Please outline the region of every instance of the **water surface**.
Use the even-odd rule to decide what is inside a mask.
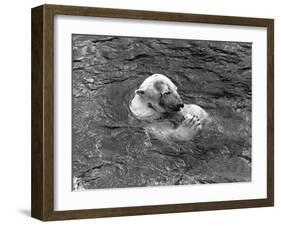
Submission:
[[[73,189],[82,189],[113,188],[164,185],[198,184],[240,182],[251,181],[251,48],[251,43],[185,40],[105,36],[85,35],[73,35],[73,93],[72,108],[73,112],[72,137],[72,153]],[[149,138],[142,127],[140,122],[131,115],[128,107],[135,90],[145,78],[155,73],[160,73],[166,75],[177,85],[179,93],[185,104],[192,103],[202,106],[211,116],[214,122],[192,141],[182,144],[164,144],[160,141]]]

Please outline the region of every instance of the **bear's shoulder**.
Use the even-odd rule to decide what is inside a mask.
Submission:
[[[131,102],[129,107],[134,116],[141,120],[150,121],[160,118],[161,115],[157,112],[150,108],[136,95]]]

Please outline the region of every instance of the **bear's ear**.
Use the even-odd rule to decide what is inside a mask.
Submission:
[[[135,92],[135,94],[140,95],[138,96],[143,96],[145,93],[145,91],[141,89],[137,89]]]

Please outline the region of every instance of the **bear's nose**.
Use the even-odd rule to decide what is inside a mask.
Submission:
[[[180,109],[184,107],[184,104],[177,104],[177,108]]]

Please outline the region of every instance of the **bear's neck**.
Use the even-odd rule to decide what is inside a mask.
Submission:
[[[142,98],[137,95],[136,95],[131,102],[130,107],[131,112],[138,118],[144,120],[153,120],[157,119],[161,117],[161,114],[156,111],[152,108],[148,107],[147,103],[146,102],[142,100]]]

